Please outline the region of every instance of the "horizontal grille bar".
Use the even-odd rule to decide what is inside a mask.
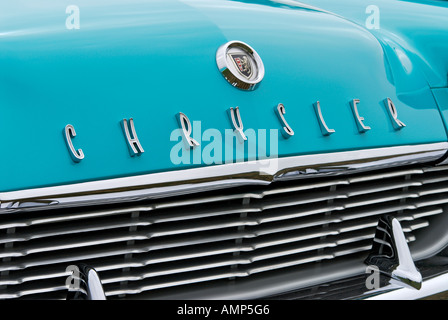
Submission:
[[[87,262],[99,272],[108,297],[139,294],[143,292],[208,282],[244,279],[256,274],[271,273],[275,270],[297,268],[315,263],[326,263],[370,250],[379,215],[393,214],[401,223],[408,242],[418,242],[417,231],[431,227],[432,219],[443,214],[448,201],[448,166],[435,168],[423,167],[305,180],[277,182],[268,186],[244,187],[218,192],[211,192],[154,201],[143,201],[135,205],[125,204],[97,207],[11,213],[0,215],[0,298],[32,297],[65,290],[66,265]]]

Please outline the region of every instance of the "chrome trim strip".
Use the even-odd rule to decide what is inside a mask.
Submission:
[[[386,168],[394,166],[430,162],[440,159],[448,150],[448,142],[380,148],[322,154],[318,154],[279,158],[275,158],[253,161],[227,164],[127,177],[57,186],[5,192],[0,193],[0,213],[6,213],[18,211],[27,211],[85,205],[135,201],[140,200],[158,198],[246,185],[268,185],[274,181],[294,179],[324,175],[336,175],[350,172]]]
[[[448,270],[446,262],[441,264],[439,259],[434,261],[428,260],[424,261],[427,274],[419,290],[409,287],[405,287],[396,283],[389,283],[380,288],[376,289],[368,290],[366,286],[366,277],[365,266],[358,266],[353,260],[350,266],[347,261],[345,264],[354,273],[358,271],[359,275],[348,277],[342,274],[339,278],[311,286],[304,287],[298,290],[279,294],[266,298],[279,300],[290,299],[312,300],[317,298],[327,300],[329,299],[334,300],[415,300],[419,299],[434,300],[447,299],[448,295]],[[446,255],[434,256],[442,259],[447,257]],[[333,269],[342,272],[344,269]]]
[[[357,299],[370,300],[414,300],[426,298],[427,299],[439,299],[443,296],[445,300],[448,293],[448,271],[431,279],[424,280],[420,290],[405,287],[401,287],[395,284],[391,284],[378,290],[369,292]]]

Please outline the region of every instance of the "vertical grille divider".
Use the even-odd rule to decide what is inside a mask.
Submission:
[[[138,220],[140,216],[140,211],[135,211],[131,213],[131,221],[139,222],[138,221]],[[127,262],[132,260],[133,254],[132,252],[124,255],[124,264]],[[128,228],[130,234],[131,234],[137,231],[138,226],[137,225],[133,225]],[[120,281],[120,286],[123,290],[127,287],[128,283],[127,279],[126,281]],[[135,240],[130,240],[126,242],[127,247],[131,248],[132,250],[132,246],[135,244]],[[130,271],[130,267],[125,267],[123,268],[122,269],[122,273],[125,274],[129,272]],[[127,295],[123,294],[118,297],[123,298]]]
[[[408,199],[405,197],[400,199],[400,204],[404,205],[408,203]],[[411,174],[408,174],[404,176],[404,180],[405,182],[411,180],[412,178]],[[406,186],[402,188],[403,195],[404,194],[409,191],[409,188],[410,187]],[[399,216],[403,214],[404,210],[398,210],[396,214]]]
[[[330,186],[329,191],[330,194],[335,193],[337,190],[337,186],[336,184]],[[333,214],[332,210],[329,210],[324,213],[325,218],[331,218],[332,212]],[[327,206],[330,208],[334,203],[335,199],[331,199],[327,200]],[[321,226],[323,232],[325,232],[329,228],[329,224],[327,223],[326,223]],[[321,243],[325,241],[327,237],[325,234],[323,237],[322,235],[319,239]],[[324,249],[322,248],[316,250],[318,255],[322,253],[323,253]]]
[[[250,197],[244,197],[242,200],[242,208],[247,207],[250,205]],[[235,243],[237,247],[242,245],[243,243],[243,239],[244,238],[240,237],[235,239]],[[238,269],[238,265],[233,263],[230,267],[231,272],[237,271]],[[233,258],[236,259],[241,255],[240,251],[237,251],[232,253]],[[239,216],[241,220],[242,219],[246,219],[247,217],[247,212],[241,212]],[[237,227],[238,232],[239,232],[243,233],[245,229],[245,225],[241,226]],[[235,278],[236,277],[230,277],[229,280],[234,282]]]
[[[16,229],[15,227],[14,227],[6,229],[6,233],[7,235],[11,235],[15,233]],[[12,249],[14,245],[14,242],[4,243],[4,247],[7,251],[7,249]],[[9,275],[10,272],[8,270],[0,272],[0,277],[4,277]],[[13,259],[10,257],[6,257],[1,260],[3,262],[9,262]],[[3,285],[5,286],[0,285],[0,290],[4,290],[7,289],[8,285]]]

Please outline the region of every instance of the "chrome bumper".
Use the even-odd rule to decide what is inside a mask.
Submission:
[[[420,289],[416,289],[404,287],[397,284],[389,283],[389,279],[381,278],[386,282],[378,289],[370,290],[366,288],[366,282],[367,274],[326,283],[321,285],[309,287],[308,288],[273,297],[267,299],[282,300],[313,300],[317,299],[322,300],[417,300],[421,299],[428,300],[448,300],[448,250],[444,249],[445,253],[429,259],[417,262],[417,266],[425,275]]]
[[[448,299],[448,269],[445,273],[423,281],[422,286],[419,290],[401,287],[394,284],[381,288],[377,290],[368,292],[358,297],[358,299],[369,300],[406,300],[429,299],[439,300],[440,299]]]
[[[273,299],[310,300],[318,299],[323,300],[416,300],[420,299],[433,300],[448,300],[448,246],[429,257],[413,263],[411,258],[406,255],[406,246],[401,248],[399,243],[393,236],[386,241],[383,234],[394,235],[394,230],[389,228],[392,224],[386,226],[379,221],[375,238],[378,243],[386,244],[392,251],[373,245],[370,255],[365,261],[366,266],[374,260],[380,267],[379,285],[375,289],[371,289],[371,270],[366,267],[366,274],[330,282],[273,297]],[[399,269],[401,275],[409,275],[414,276],[419,273],[421,281],[417,285],[408,279],[396,276]],[[412,261],[406,261],[409,257]]]

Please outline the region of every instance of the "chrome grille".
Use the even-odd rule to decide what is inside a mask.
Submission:
[[[350,175],[276,182],[268,186],[244,187],[130,204],[10,213],[0,215],[0,298],[64,298],[66,294],[65,280],[68,274],[65,270],[68,265],[83,262],[89,264],[99,272],[108,298],[125,298],[158,297],[158,292],[203,286],[212,286],[216,283],[236,283],[282,270],[295,270],[350,257],[362,257],[369,250],[379,215],[392,214],[399,218],[409,243],[418,241],[418,231],[430,227],[433,217],[443,214],[448,200],[448,167],[413,167]]]

